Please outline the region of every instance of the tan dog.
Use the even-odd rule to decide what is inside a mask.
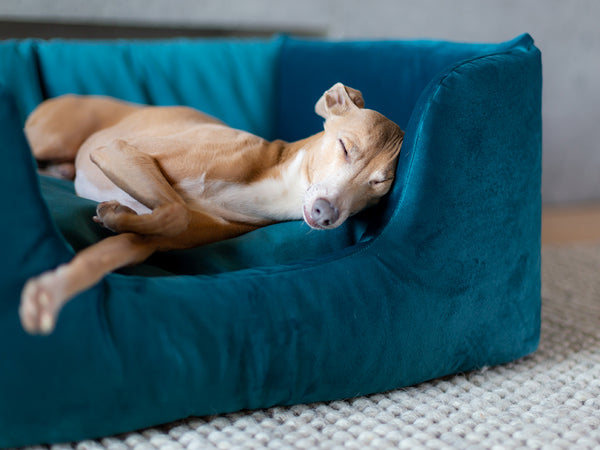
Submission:
[[[141,262],[157,251],[187,248],[231,238],[274,222],[302,219],[314,229],[330,229],[339,226],[351,215],[376,202],[390,190],[404,133],[397,125],[375,111],[366,109],[360,92],[337,83],[317,101],[315,111],[325,119],[323,132],[297,142],[269,141],[242,131],[232,129],[215,119],[187,107],[144,107],[102,97],[64,96],[42,103],[29,118],[24,129],[37,160],[52,162],[49,169],[68,177],[76,173],[75,188],[78,195],[100,202],[94,220],[117,233],[79,252],[71,262],[29,280],[22,291],[20,315],[23,326],[30,333],[51,333],[60,309],[72,297],[95,284],[108,273],[121,267]]]

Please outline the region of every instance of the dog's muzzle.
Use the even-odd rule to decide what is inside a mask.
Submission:
[[[340,215],[338,209],[327,200],[323,198],[317,198],[308,212],[305,208],[304,217],[307,224],[313,228],[321,229],[332,228],[338,220]]]

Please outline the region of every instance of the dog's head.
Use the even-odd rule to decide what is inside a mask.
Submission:
[[[394,178],[396,166],[404,134],[400,127],[376,111],[365,109],[362,94],[358,91],[338,83],[322,95],[316,104],[315,111],[325,119],[324,128],[319,151],[311,154],[309,181],[309,187],[305,194],[303,215],[306,223],[314,229],[330,229],[339,226],[350,216],[369,206],[376,204],[390,189]]]

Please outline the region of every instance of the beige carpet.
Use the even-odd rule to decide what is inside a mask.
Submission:
[[[292,448],[531,448],[557,449],[564,448],[600,448],[600,246],[550,247],[543,249],[543,322],[540,348],[535,354],[507,365],[440,379],[405,389],[344,401],[283,407],[211,417],[194,418],[161,427],[99,440],[52,446],[52,450],[67,449],[119,449]]]

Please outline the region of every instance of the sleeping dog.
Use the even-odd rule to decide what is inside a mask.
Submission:
[[[68,300],[96,283],[113,270],[143,261],[156,251],[189,248],[233,237],[276,222],[302,219],[313,229],[333,229],[360,210],[375,203],[390,190],[404,134],[397,125],[376,111],[365,109],[363,97],[359,91],[337,83],[316,102],[315,111],[325,119],[324,131],[296,142],[268,141],[246,132],[233,129],[211,117],[188,107],[157,107],[136,105],[105,97],[83,96],[63,96],[43,102],[27,119],[25,131],[35,157],[52,172],[68,178],[74,177],[76,194],[99,202],[94,220],[117,233],[81,251],[68,263],[29,280],[23,288],[19,313],[23,327],[30,333],[48,334],[54,329],[59,311]]]

